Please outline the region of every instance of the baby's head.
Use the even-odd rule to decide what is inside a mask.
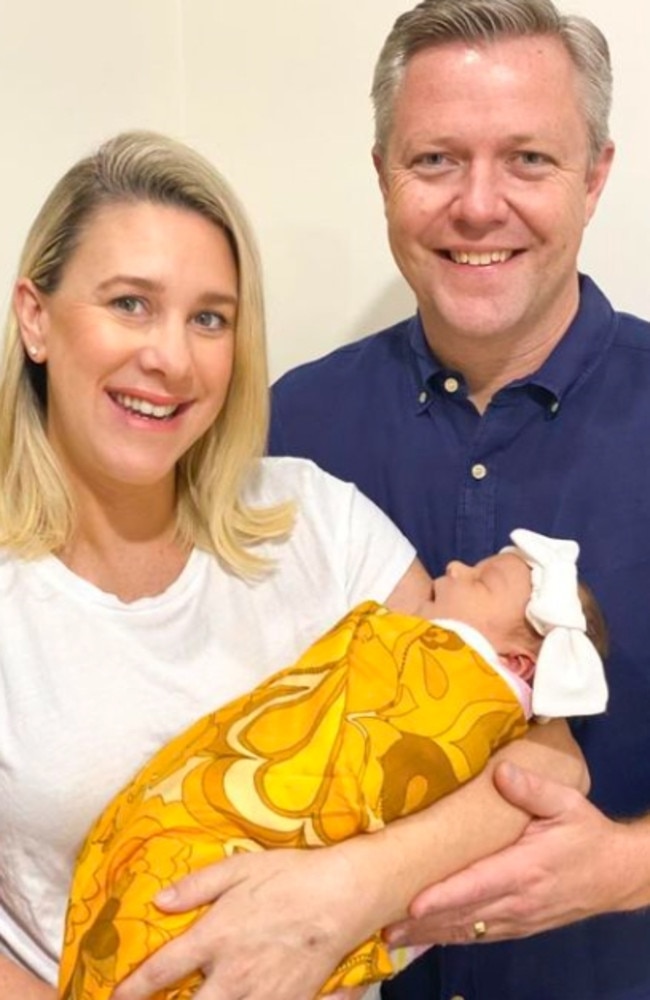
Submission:
[[[512,552],[503,552],[487,558],[472,566],[456,561],[448,563],[444,574],[434,581],[431,604],[426,616],[460,621],[475,628],[488,640],[504,663],[517,674],[529,680],[532,676],[542,638],[527,620],[525,614],[532,592],[531,570],[520,556]]]
[[[533,591],[532,570],[519,552],[513,549],[498,553],[472,566],[456,561],[449,563],[444,575],[435,580],[425,617],[461,621],[475,628],[486,637],[505,665],[515,673],[528,681],[532,678],[543,637],[528,620],[526,613]],[[592,593],[584,584],[578,583],[578,594],[587,625],[586,632],[601,656],[605,657],[608,645],[607,632],[602,614]]]

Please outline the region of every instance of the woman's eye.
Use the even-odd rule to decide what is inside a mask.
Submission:
[[[210,331],[218,331],[227,325],[227,320],[222,314],[213,311],[205,310],[196,315],[195,322],[203,329]]]
[[[143,301],[138,296],[132,296],[127,295],[123,296],[120,296],[114,299],[111,304],[117,309],[128,314],[135,315],[139,313],[144,307]]]

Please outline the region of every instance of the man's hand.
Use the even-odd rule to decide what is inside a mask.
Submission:
[[[609,820],[577,791],[504,762],[495,771],[495,784],[503,798],[534,816],[518,842],[421,892],[409,907],[412,919],[392,926],[389,930],[389,943],[466,943],[477,939],[474,926],[478,921],[486,930],[478,939],[483,942],[527,936],[611,910],[625,909],[630,887],[630,865],[634,864],[629,832],[633,827]]]

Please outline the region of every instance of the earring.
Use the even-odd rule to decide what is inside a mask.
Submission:
[[[36,358],[38,356],[39,352],[39,348],[35,345],[30,345],[28,349],[28,353],[32,358]]]

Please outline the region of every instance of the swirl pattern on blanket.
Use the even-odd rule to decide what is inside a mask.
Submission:
[[[166,915],[151,902],[157,891],[191,872],[236,853],[281,847],[316,848],[379,829],[392,820],[424,808],[481,771],[494,749],[525,732],[526,724],[521,708],[505,681],[453,632],[410,616],[392,612],[368,601],[350,612],[290,668],[272,676],[257,689],[208,715],[161,749],[111,802],[93,826],[78,856],[67,914],[60,980],[61,1000],[108,1000],[114,987],[154,951],[186,930],[205,909]],[[379,933],[348,955],[323,986],[322,993],[389,977],[395,970]],[[203,981],[198,973],[156,994],[154,1000],[189,1000]]]

